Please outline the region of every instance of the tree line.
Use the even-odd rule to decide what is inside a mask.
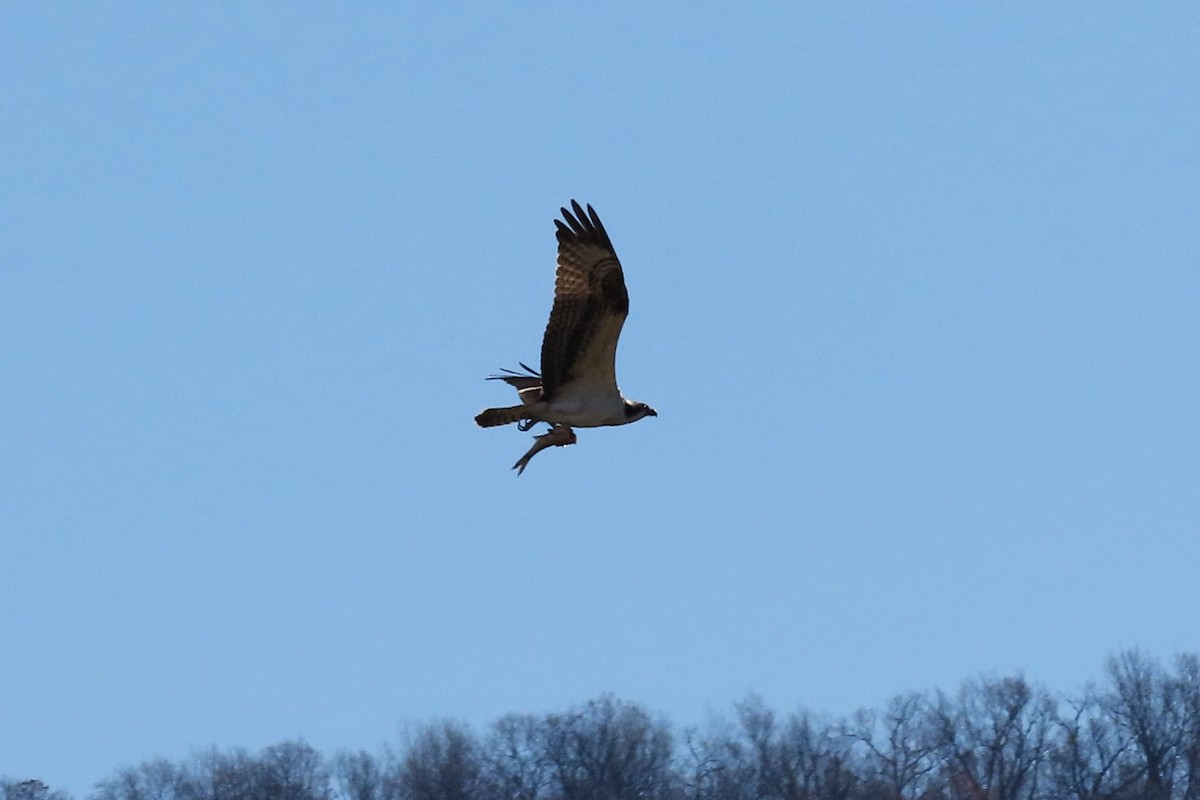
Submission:
[[[214,749],[177,762],[160,758],[122,767],[96,785],[91,800],[1200,800],[1200,657],[1187,653],[1167,665],[1139,650],[1127,650],[1108,659],[1102,680],[1073,695],[1056,696],[1018,676],[969,679],[955,692],[914,692],[896,696],[884,708],[864,710],[846,718],[829,718],[803,710],[779,715],[754,696],[734,705],[730,714],[701,726],[678,729],[640,705],[606,695],[560,713],[507,715],[480,732],[455,721],[441,720],[414,727],[400,744],[378,753],[360,751],[325,756],[300,740],[283,742],[256,752]],[[0,780],[2,800],[69,800],[66,794],[35,780]]]

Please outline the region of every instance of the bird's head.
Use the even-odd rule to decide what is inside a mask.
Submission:
[[[633,422],[648,416],[657,416],[657,412],[647,404],[639,402],[625,400],[624,413],[627,422]]]

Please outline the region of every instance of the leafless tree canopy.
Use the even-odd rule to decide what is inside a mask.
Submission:
[[[1184,654],[1168,666],[1140,651],[1131,649],[1108,659],[1101,681],[1072,696],[1056,696],[1018,676],[968,679],[956,692],[911,692],[897,696],[882,709],[864,709],[845,719],[828,718],[802,710],[780,715],[755,696],[734,705],[729,714],[681,732],[645,708],[607,695],[559,713],[507,715],[480,733],[459,722],[439,721],[412,728],[397,746],[378,753],[360,751],[324,756],[303,742],[283,742],[258,752],[209,750],[179,762],[157,759],[122,767],[96,785],[88,800],[1200,800],[1200,657]],[[70,800],[37,780],[0,779],[0,800]]]

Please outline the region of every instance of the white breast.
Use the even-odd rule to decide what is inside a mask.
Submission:
[[[549,405],[548,412],[545,416],[546,421],[565,424],[576,427],[594,427],[623,424],[625,421],[624,402],[619,393],[610,391],[589,391],[587,387],[576,381],[564,387]]]

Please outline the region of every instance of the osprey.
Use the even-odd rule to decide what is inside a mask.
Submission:
[[[492,427],[516,422],[520,430],[527,431],[540,421],[551,425],[549,432],[535,437],[535,444],[513,467],[520,475],[534,455],[547,447],[572,445],[578,440],[572,428],[624,425],[658,413],[651,406],[623,398],[616,383],[615,368],[616,345],[630,305],[621,267],[607,233],[591,205],[585,210],[572,199],[573,213],[562,207],[562,220],[555,220],[558,251],[554,302],[542,343],[540,373],[521,363],[524,372],[505,370],[487,379],[504,381],[516,389],[521,400],[520,405],[486,409],[474,418],[479,427]]]

